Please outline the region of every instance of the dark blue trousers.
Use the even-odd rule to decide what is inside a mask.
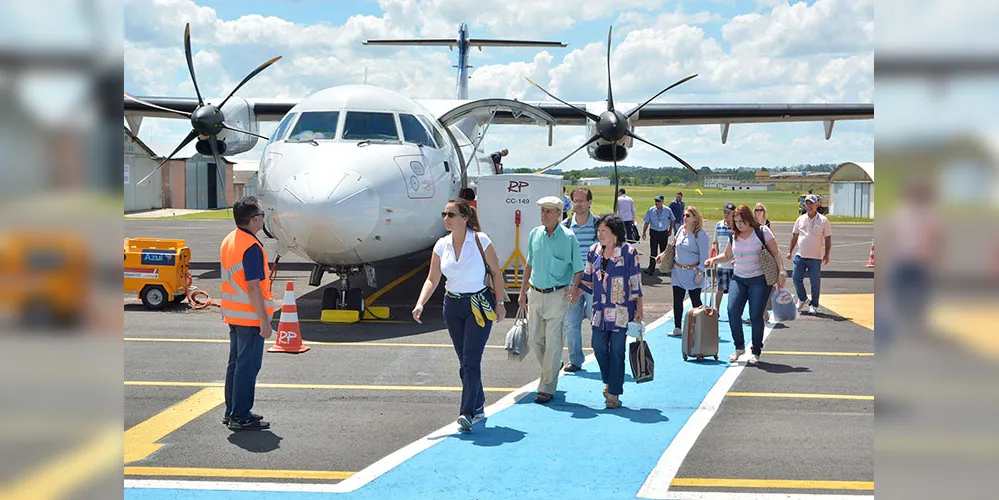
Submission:
[[[445,295],[443,313],[445,323],[459,361],[459,375],[462,382],[462,393],[459,414],[474,415],[475,411],[484,408],[485,399],[481,376],[481,362],[485,346],[488,340],[492,325],[492,321],[486,320],[484,326],[480,327],[472,313],[470,296],[464,294],[460,299]]]
[[[260,327],[251,327],[230,325],[230,349],[225,381],[225,415],[235,420],[240,421],[250,418],[254,402],[256,378],[261,367],[265,340],[260,336]]]

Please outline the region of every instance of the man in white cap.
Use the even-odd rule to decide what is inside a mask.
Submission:
[[[821,266],[829,264],[831,248],[831,225],[826,217],[818,213],[819,197],[810,193],[805,199],[806,212],[797,219],[794,225],[787,258],[793,260],[794,265],[792,278],[799,303],[799,310],[804,311],[806,307],[810,314],[815,314],[819,305]],[[807,269],[812,295],[810,303],[805,293],[804,276]],[[793,253],[800,237],[801,246],[797,254]]]
[[[565,341],[565,317],[570,304],[574,304],[580,293],[579,285],[584,267],[581,257],[578,240],[572,231],[560,224],[563,202],[556,196],[546,196],[537,201],[541,209],[542,225],[532,229],[528,238],[527,262],[519,299],[519,307],[527,311],[529,336],[532,346],[541,365],[541,376],[535,403],[547,404],[554,397],[562,359],[562,352]]]

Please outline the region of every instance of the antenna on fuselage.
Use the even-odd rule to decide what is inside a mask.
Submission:
[[[458,48],[458,64],[454,67],[458,68],[457,83],[457,99],[462,100],[468,99],[468,70],[471,66],[468,63],[469,48],[474,47],[505,47],[566,47],[567,43],[562,42],[519,40],[484,39],[469,38],[468,25],[461,22],[457,39],[405,39],[383,40],[367,40],[362,43],[366,45],[399,46],[442,46]]]

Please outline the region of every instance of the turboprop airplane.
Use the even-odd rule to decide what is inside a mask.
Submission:
[[[835,121],[874,118],[874,104],[659,104],[650,101],[697,75],[685,77],[639,105],[615,102],[610,83],[610,31],[607,48],[608,95],[606,102],[570,104],[539,88],[558,102],[533,104],[502,98],[474,100],[419,100],[376,86],[351,85],[328,88],[300,100],[249,99],[234,96],[236,90],[280,58],[271,59],[248,74],[219,105],[204,102],[193,69],[189,24],[185,32],[185,53],[197,98],[135,97],[125,93],[124,114],[134,133],[144,117],[189,118],[193,129],[163,163],[198,137],[198,152],[213,155],[220,166],[222,155],[250,151],[259,137],[268,141],[259,164],[259,195],[266,214],[265,233],[279,241],[279,254],[290,251],[315,263],[309,285],[318,286],[325,271],[336,273],[342,280],[342,293],[348,291],[350,275],[367,270],[371,282],[371,264],[425,250],[446,232],[439,220],[441,207],[473,178],[493,174],[492,160],[479,148],[491,124],[547,124],[550,144],[553,125],[586,125],[588,139],[570,154],[545,168],[552,168],[585,147],[591,159],[615,163],[626,158],[636,139],[664,152],[688,168],[695,170],[678,156],[634,133],[636,126],[720,124],[722,144],[727,141],[730,124],[823,121],[827,140]],[[557,43],[469,39],[463,23],[457,40],[430,40],[431,44],[459,46],[458,96],[467,96],[467,50],[469,46],[552,44]],[[270,139],[258,134],[259,121],[280,121]],[[368,41],[372,44],[424,44],[420,40]]]

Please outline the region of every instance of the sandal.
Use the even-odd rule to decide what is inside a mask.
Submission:
[[[614,395],[610,397],[614,399],[608,398],[605,404],[605,409],[615,409],[620,407],[621,402],[618,396]]]
[[[546,393],[540,392],[535,396],[534,403],[545,404],[551,401],[554,395]]]

